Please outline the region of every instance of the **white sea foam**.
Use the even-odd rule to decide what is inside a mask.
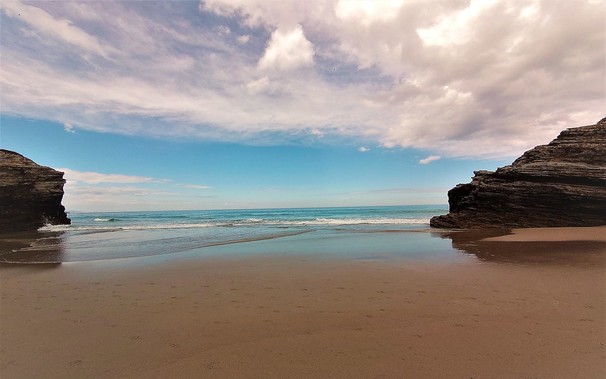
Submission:
[[[168,223],[166,224],[144,225],[136,225],[120,227],[121,229],[126,230],[144,230],[167,229],[186,229],[205,228],[209,227],[218,226],[217,224],[209,223],[184,223],[180,224],[172,223]]]
[[[302,220],[286,221],[278,220],[266,221],[267,224],[272,225],[331,225],[335,226],[342,225],[400,225],[423,224],[429,224],[429,219],[396,218],[376,218],[372,219],[364,218],[339,219],[329,218],[317,218],[313,220]]]
[[[75,231],[107,231],[130,230],[152,230],[175,229],[187,229],[204,228],[216,226],[222,226],[219,224],[203,223],[181,224],[176,224],[169,223],[165,224],[143,225],[108,226],[85,226],[63,225],[47,225],[37,230],[44,232]]]
[[[45,232],[53,232],[66,231],[71,229],[71,225],[54,225],[48,224],[44,226],[39,228],[38,231]]]
[[[113,222],[116,220],[113,218],[96,218],[92,220],[95,222]]]
[[[319,218],[308,220],[270,220],[258,218],[247,218],[249,219],[235,221],[221,220],[199,223],[168,223],[123,225],[112,222],[111,225],[100,224],[114,219],[94,219],[95,224],[83,225],[46,225],[38,230],[45,232],[75,231],[78,232],[97,232],[127,230],[157,230],[180,229],[190,229],[216,227],[241,227],[266,226],[270,227],[281,226],[333,226],[356,225],[425,225],[429,223],[429,219],[413,218]]]
[[[421,224],[425,224],[429,223],[429,219],[396,218],[381,218],[365,219],[363,218],[347,219],[319,218],[315,220],[318,224],[337,225],[344,225],[367,224],[387,224],[398,225]]]

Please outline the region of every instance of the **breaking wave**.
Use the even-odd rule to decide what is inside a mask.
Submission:
[[[243,220],[223,221],[214,221],[199,223],[179,223],[175,222],[148,224],[119,224],[117,220],[112,218],[103,219],[99,218],[94,218],[94,224],[82,225],[75,224],[71,225],[46,225],[38,230],[43,232],[72,231],[99,231],[140,230],[192,229],[215,227],[228,227],[265,226],[269,227],[276,226],[335,226],[358,225],[425,225],[429,223],[429,219],[409,218],[347,218],[343,219],[331,218],[318,218],[307,220],[270,220],[255,218],[251,218]],[[111,222],[112,226],[98,225],[103,222]]]

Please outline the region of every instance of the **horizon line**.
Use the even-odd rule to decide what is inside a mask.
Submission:
[[[435,206],[444,206],[448,207],[448,203],[436,203],[432,204],[410,204],[388,205],[366,205],[344,206],[339,206],[295,207],[273,207],[251,208],[228,208],[206,209],[178,209],[156,210],[126,210],[104,211],[66,210],[66,213],[114,213],[125,212],[132,213],[155,212],[189,212],[212,211],[229,211],[252,210],[272,210],[295,209],[322,209],[345,208],[369,208],[392,207],[412,207]]]

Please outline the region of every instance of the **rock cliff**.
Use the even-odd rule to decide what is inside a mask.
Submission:
[[[590,226],[606,225],[606,117],[596,124],[564,130],[556,139],[547,145],[538,146],[528,151],[510,165],[498,169],[494,172],[488,171],[476,171],[471,183],[459,184],[448,192],[449,202],[449,214],[433,217],[430,223],[432,227],[445,228],[523,227]]]
[[[69,224],[70,220],[65,213],[65,209],[61,203],[63,195],[63,186],[65,182],[63,178],[63,173],[48,167],[41,166],[29,159],[17,153],[11,151],[0,149],[0,232],[34,230],[46,224]]]

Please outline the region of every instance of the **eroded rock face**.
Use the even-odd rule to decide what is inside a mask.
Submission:
[[[458,185],[449,191],[449,214],[431,218],[431,226],[442,228],[526,227],[587,226],[606,225],[606,117],[595,125],[585,126],[564,130],[556,139],[547,145],[542,145],[528,151],[510,165],[498,169],[494,172],[486,171],[476,171],[471,183]]]
[[[63,187],[65,181],[62,177],[64,173],[48,167],[41,166],[29,159],[17,153],[7,150],[0,149],[0,232],[34,230],[46,224],[69,224],[70,220],[65,213],[65,209],[61,203],[64,192]]]

